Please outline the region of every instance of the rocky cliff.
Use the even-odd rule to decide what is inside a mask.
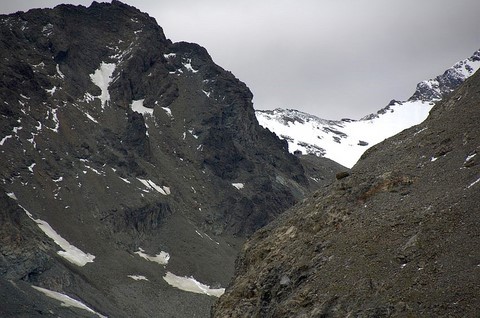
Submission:
[[[311,190],[329,184],[339,166],[331,163],[325,166],[288,155],[286,143],[258,125],[251,102],[252,95],[246,85],[214,63],[205,49],[193,43],[171,43],[152,17],[118,1],[110,3],[94,3],[89,7],[63,5],[47,10],[35,10],[0,16],[0,205],[0,240],[0,280],[5,306],[0,306],[0,316],[76,316],[106,315],[115,317],[188,316],[208,316],[213,297],[221,294],[233,271],[233,262],[243,239],[275,218]],[[61,306],[59,299],[70,306]]]
[[[479,297],[480,263],[479,209],[480,181],[478,119],[480,115],[480,75],[478,72],[433,108],[427,120],[369,149],[351,171],[326,189],[317,192],[284,214],[272,224],[260,230],[247,242],[237,263],[235,279],[215,306],[213,317],[477,317],[480,313]]]

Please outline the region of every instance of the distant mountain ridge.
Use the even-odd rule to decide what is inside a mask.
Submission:
[[[290,152],[300,151],[304,154],[313,154],[333,160],[347,167],[351,168],[368,148],[404,130],[425,120],[434,104],[450,93],[480,68],[480,50],[478,50],[470,57],[456,63],[442,74],[432,79],[419,82],[414,93],[407,101],[400,101],[392,100],[388,105],[377,112],[366,116],[359,120],[346,119],[338,120],[326,120],[294,109],[256,110],[256,115],[260,125],[274,132],[281,138],[288,142]]]

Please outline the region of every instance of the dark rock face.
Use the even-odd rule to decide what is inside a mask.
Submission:
[[[41,242],[40,239],[42,233],[15,202],[14,200],[8,198],[3,190],[0,194],[0,240],[1,238],[0,271],[1,275],[6,279],[19,279],[40,273],[53,262],[46,251],[53,246],[47,242]]]
[[[480,115],[480,74],[476,73],[448,97],[433,108],[427,120],[369,149],[349,174],[345,174],[334,183],[297,205],[271,224],[257,232],[246,244],[237,262],[235,278],[226,292],[214,306],[214,317],[455,317],[476,317],[480,312],[479,298],[480,258],[478,229],[480,225],[478,201],[480,190],[478,155],[480,148],[480,135],[478,131],[478,119]]]
[[[24,311],[14,311],[16,301],[0,312],[1,316],[36,315],[35,307],[45,313],[54,300],[49,300],[28,286],[35,285],[71,295],[103,314],[116,317],[152,317],[160,313],[173,317],[208,316],[213,297],[173,289],[163,278],[168,271],[180,276],[192,276],[210,286],[225,286],[233,271],[233,263],[243,238],[274,219],[310,191],[330,182],[336,172],[311,163],[306,164],[286,151],[286,143],[258,125],[252,105],[252,95],[246,85],[214,63],[204,48],[192,43],[171,43],[152,17],[118,1],[108,4],[95,2],[89,7],[62,5],[50,10],[33,10],[0,17],[0,181],[1,227],[0,283],[8,290],[14,289],[32,300]],[[79,267],[57,254],[59,247],[41,231],[34,220],[41,220],[78,249],[96,256],[93,262]],[[169,264],[164,266],[147,261],[135,254],[142,247],[151,256],[164,251],[170,254]],[[67,310],[58,304],[53,315],[78,316],[78,309]],[[135,281],[127,275],[144,275],[150,282]]]

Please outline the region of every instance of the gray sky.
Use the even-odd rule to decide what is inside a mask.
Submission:
[[[207,48],[216,63],[232,72],[249,86],[254,95],[255,109],[294,108],[328,119],[353,118],[357,119],[386,106],[391,99],[403,100],[410,97],[419,81],[435,77],[459,60],[469,57],[474,51],[480,48],[480,0],[301,0],[247,0],[237,1],[215,0],[123,0],[128,3],[153,16],[171,40],[195,42]],[[60,3],[82,4],[88,6],[92,1],[18,0],[0,0],[0,12],[9,13],[36,7],[51,7]]]

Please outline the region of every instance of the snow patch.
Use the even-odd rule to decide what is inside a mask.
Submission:
[[[171,111],[172,110],[167,107],[161,107],[167,114],[169,117],[173,117],[173,116]]]
[[[473,182],[469,185],[468,184],[467,189],[471,188],[472,187],[476,184],[480,182],[480,176],[478,179]]]
[[[53,96],[53,95],[57,89],[57,88],[55,85],[53,88],[49,89],[45,89],[46,92],[52,96]]]
[[[161,187],[157,185],[152,181],[139,178],[136,179],[138,180],[148,188],[153,190],[153,189],[162,194],[163,195],[169,195],[171,194],[170,187],[164,186]]]
[[[188,130],[188,132],[196,139],[200,138],[199,137],[199,136],[195,134],[193,129]]]
[[[14,200],[18,200],[15,194],[13,193],[15,192],[6,192],[6,195],[12,199]]]
[[[35,219],[31,213],[26,210],[23,206],[19,205],[26,213],[30,219],[32,219],[46,235],[52,239],[62,250],[57,252],[57,253],[68,261],[78,266],[83,266],[90,262],[93,262],[95,256],[89,253],[85,253],[76,247],[72,245],[66,240],[57,233],[46,221],[39,219]]]
[[[143,105],[144,99],[140,99],[142,100],[133,100],[131,104],[131,109],[134,111],[139,113],[143,115],[153,115],[153,108],[148,108]]]
[[[19,126],[15,127],[13,127],[12,131],[16,136],[18,133],[18,131],[23,129],[23,127]],[[19,118],[18,122],[20,123],[21,121]]]
[[[189,71],[193,73],[197,73],[198,71],[199,70],[195,70],[192,66],[191,63],[191,59],[187,58],[189,59],[186,59],[186,62],[183,62],[182,65]]]
[[[55,127],[53,128],[48,127],[46,126],[47,129],[51,130],[56,133],[58,133],[60,125],[60,124],[57,113],[58,109],[56,108],[52,108],[47,111],[47,113],[45,119],[49,120],[51,116],[51,120],[55,123]],[[41,129],[41,123],[39,121],[40,127],[36,129],[39,130]]]
[[[89,103],[93,101],[94,101],[95,97],[89,93],[87,91],[84,95],[83,99],[81,101]]]
[[[55,123],[55,128],[51,129],[55,132],[58,133],[58,131],[60,124],[57,114],[57,110],[59,109],[53,109],[51,110],[52,116],[52,118]]]
[[[32,144],[35,149],[36,149],[37,145],[36,147],[35,136],[38,134],[31,133],[32,135],[33,136],[29,139],[26,140],[28,141]]]
[[[60,71],[59,64],[56,64],[56,69],[58,76],[62,79],[66,78],[65,77],[65,75]]]
[[[8,135],[6,136],[1,140],[0,141],[0,146],[3,146],[6,140],[13,137],[12,135]]]
[[[219,289],[210,288],[210,286],[201,283],[192,277],[184,277],[178,276],[168,271],[163,278],[167,283],[173,287],[186,291],[201,294],[205,294],[209,296],[219,297],[224,294],[225,290],[224,288],[217,288]]]
[[[28,169],[32,174],[34,172],[33,169],[35,167],[36,163],[32,163],[29,167],[28,165]]]
[[[112,76],[117,64],[112,63],[108,63],[102,62],[97,70],[92,74],[89,75],[93,83],[101,89],[101,95],[97,96],[101,100],[102,110],[105,108],[106,104],[110,102],[110,97],[108,89],[109,86],[112,81]]]
[[[96,173],[96,174],[101,176],[105,176],[105,173],[97,170],[97,169],[94,168],[87,164],[88,160],[84,159],[79,159],[82,163],[83,161],[84,166],[92,171],[92,172]],[[86,174],[86,171],[83,172]]]
[[[45,295],[49,297],[57,300],[61,302],[62,303],[61,305],[65,307],[73,307],[85,310],[103,318],[107,318],[107,317],[95,311],[80,301],[72,298],[70,296],[57,292],[36,286],[32,285],[32,288],[36,289],[36,290],[41,292]]]
[[[119,178],[126,183],[130,184],[131,183],[128,179],[120,177]]]
[[[127,275],[127,277],[131,278],[137,281],[142,280],[149,281],[145,276],[141,275]]]
[[[89,114],[90,113],[85,112],[84,113],[88,119],[95,123],[98,123],[98,121]]]
[[[474,158],[476,155],[476,153],[471,154],[473,155],[468,155],[465,160],[464,162],[466,163],[467,162]]]
[[[167,265],[170,258],[170,257],[169,253],[162,251],[158,254],[155,256],[151,256],[145,253],[145,251],[141,248],[139,246],[139,251],[138,251],[134,253],[145,259],[149,261],[155,262],[161,265]]]
[[[217,244],[218,245],[220,245],[220,243],[211,238],[208,234],[204,233],[205,236],[211,241]]]
[[[164,186],[162,188],[167,195],[170,195],[171,193],[170,187]]]
[[[244,184],[242,183],[232,183],[232,186],[239,190],[244,188]]]

